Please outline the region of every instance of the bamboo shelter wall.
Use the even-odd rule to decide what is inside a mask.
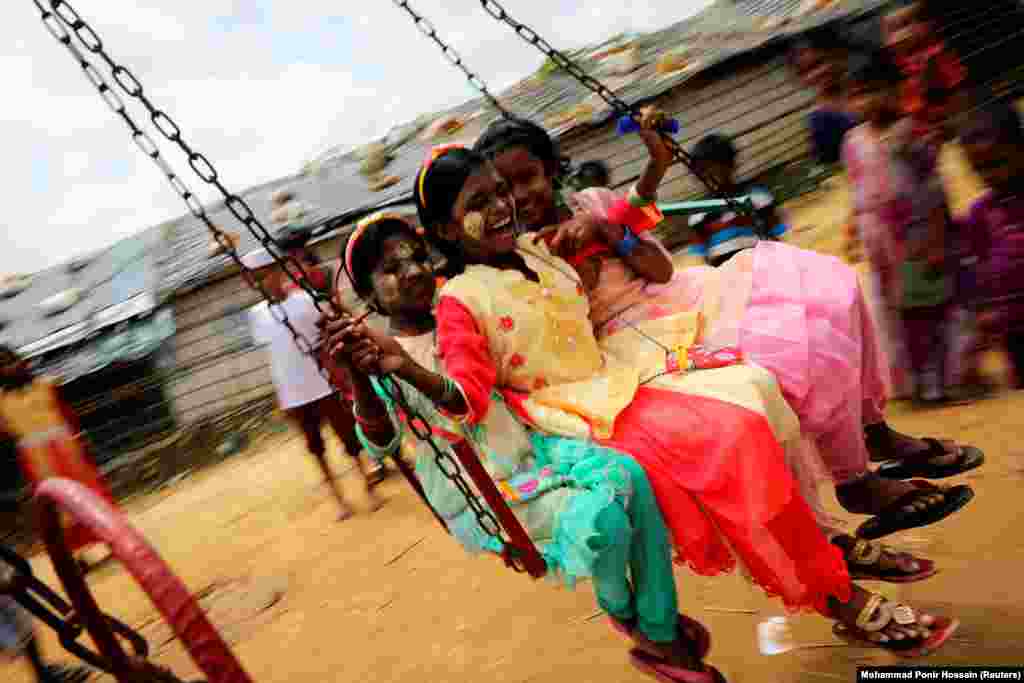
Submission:
[[[687,149],[709,132],[732,136],[739,151],[739,172],[741,176],[754,176],[770,168],[805,157],[809,154],[809,141],[804,119],[814,103],[813,94],[802,87],[782,55],[777,54],[764,61],[747,61],[727,75],[698,76],[659,98],[653,102],[681,122],[681,131],[675,138]],[[647,156],[646,149],[638,136],[617,136],[613,122],[585,134],[562,140],[562,152],[576,163],[596,159],[604,160],[610,166],[614,186],[621,187],[635,181],[643,171]],[[702,186],[684,167],[676,166],[670,170],[658,195],[663,199],[688,199],[704,193]]]

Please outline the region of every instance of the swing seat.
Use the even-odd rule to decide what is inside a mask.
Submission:
[[[459,461],[494,514],[502,529],[508,536],[501,553],[493,553],[496,557],[500,557],[507,566],[518,572],[524,572],[536,579],[544,577],[547,573],[547,565],[537,548],[510,508],[494,482],[483,467],[473,449],[463,437],[452,443],[452,447]]]

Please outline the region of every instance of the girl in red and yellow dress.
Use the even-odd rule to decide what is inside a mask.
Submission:
[[[20,467],[34,490],[43,481],[52,477],[66,478],[82,484],[113,505],[113,495],[101,476],[84,442],[78,416],[61,395],[60,388],[52,378],[34,376],[27,361],[8,347],[0,346],[0,432],[16,442]],[[94,554],[91,549],[101,541],[85,528],[68,517],[63,517],[66,542],[71,552],[76,554],[83,565],[95,564],[105,558]],[[88,550],[88,559],[83,555]]]

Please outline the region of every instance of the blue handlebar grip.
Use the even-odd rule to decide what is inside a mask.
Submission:
[[[627,114],[622,117],[618,120],[617,132],[620,136],[638,132],[640,129],[640,125],[632,116]],[[676,119],[667,119],[661,129],[673,135],[678,133],[680,129],[680,122]]]

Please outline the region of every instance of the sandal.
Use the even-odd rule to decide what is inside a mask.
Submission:
[[[891,583],[908,583],[920,581],[933,576],[939,572],[933,561],[914,557],[908,553],[900,553],[884,545],[858,538],[850,548],[845,548],[839,544],[834,544],[842,550],[848,566],[851,580],[881,581]],[[885,554],[894,557],[902,556],[916,562],[919,568],[917,572],[910,573],[897,567],[880,567],[880,561]]]
[[[651,676],[664,683],[727,683],[726,679],[715,667],[708,665],[703,665],[703,671],[690,670],[671,665],[660,659],[637,648],[633,648],[629,653],[631,664],[638,670]]]
[[[928,449],[921,453],[899,460],[891,460],[883,462],[876,471],[879,476],[889,479],[908,479],[914,477],[922,477],[930,479],[941,479],[961,474],[981,466],[985,460],[983,452],[972,446],[957,446],[948,442],[944,443],[934,438],[925,438],[921,440],[928,444]],[[931,463],[932,459],[952,454],[947,445],[958,449],[957,457],[954,463],[943,464]]]
[[[706,658],[711,648],[711,634],[703,624],[683,614],[678,614],[678,628],[683,639],[693,645],[693,652],[701,660]],[[635,620],[623,621],[609,615],[609,620],[613,628],[624,637],[633,638],[636,625]]]
[[[859,538],[873,540],[901,531],[926,526],[942,520],[964,507],[975,496],[972,488],[966,485],[940,488],[926,481],[915,480],[908,482],[917,488],[887,505],[883,510],[860,525],[856,533]],[[942,497],[941,502],[929,502],[929,498],[938,495]],[[924,505],[924,509],[919,509],[919,505]],[[911,506],[912,510],[904,509]]]
[[[934,652],[947,642],[960,625],[958,620],[946,617],[936,618],[933,624],[926,627],[930,633],[926,636],[914,638],[895,639],[891,638],[881,642],[870,639],[873,634],[878,634],[893,622],[901,626],[909,626],[918,624],[918,616],[912,607],[904,604],[891,603],[881,596],[876,594],[871,596],[858,615],[854,627],[840,622],[833,625],[833,633],[841,639],[852,644],[882,648],[904,658],[913,658],[926,656]]]

